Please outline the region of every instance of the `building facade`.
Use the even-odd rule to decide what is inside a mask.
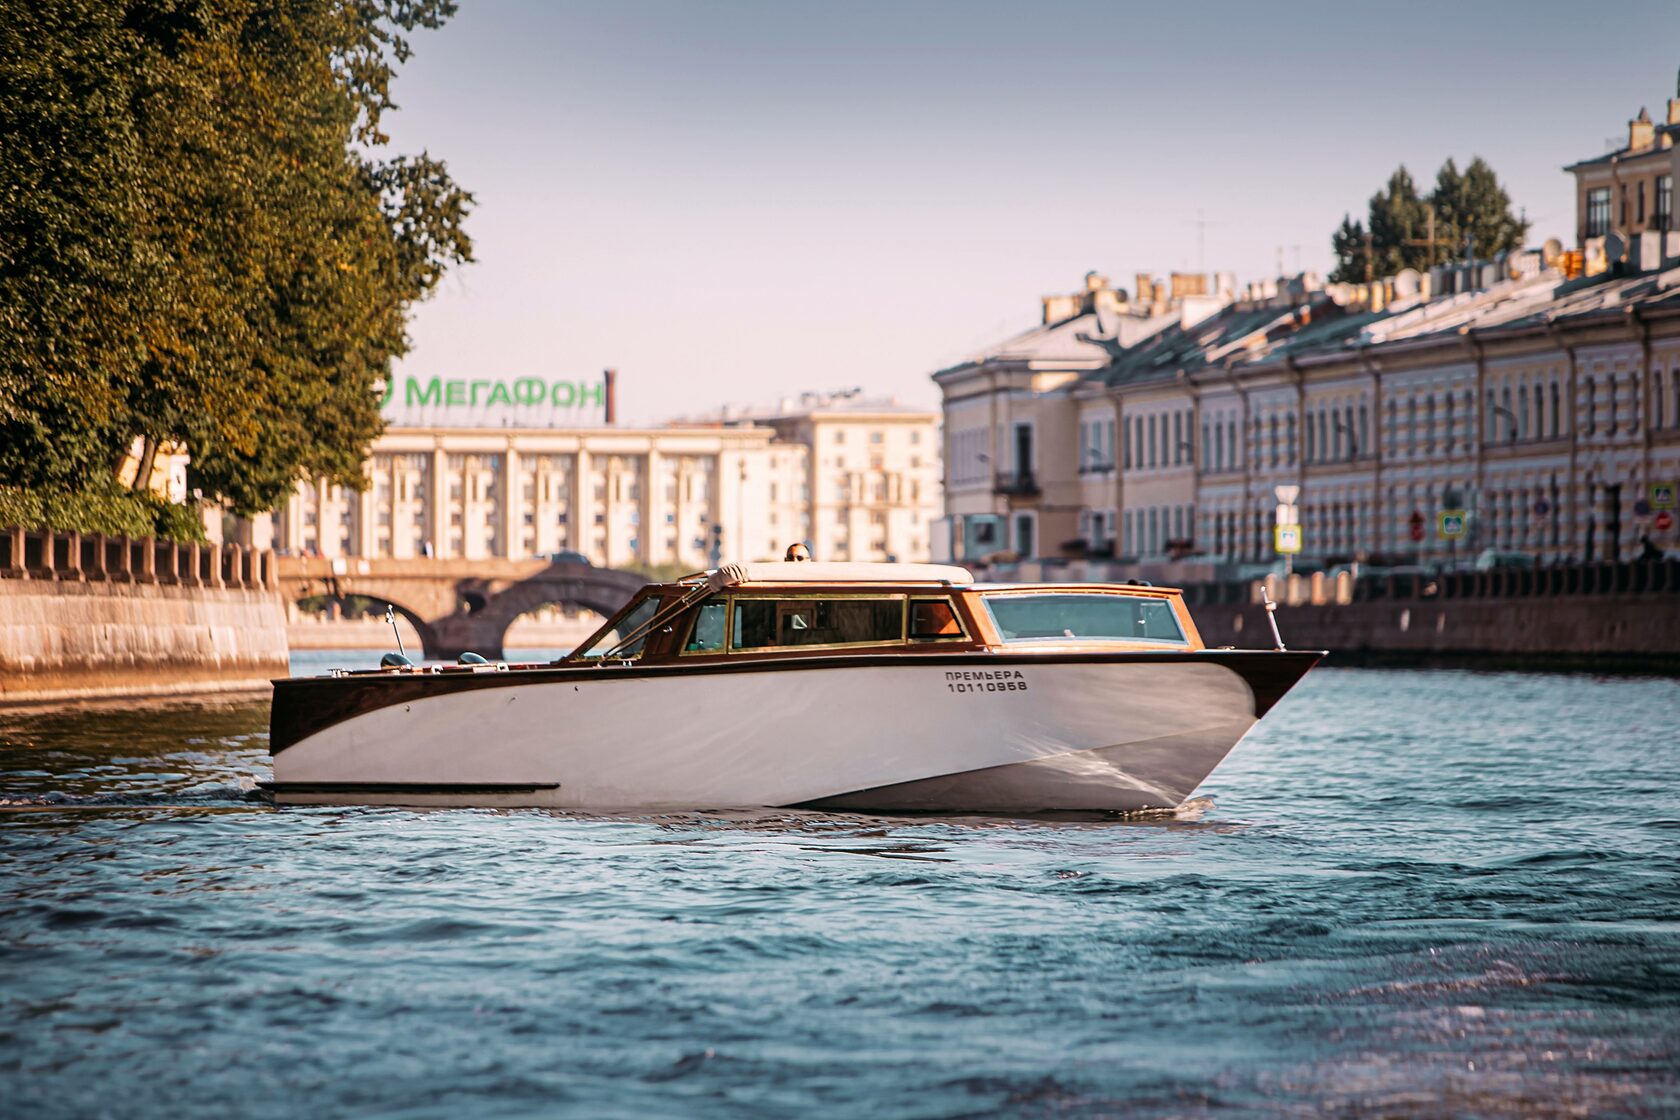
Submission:
[[[1576,244],[1606,263],[1601,239],[1614,234],[1625,245],[1636,242],[1642,234],[1660,235],[1680,230],[1674,207],[1674,184],[1680,168],[1680,81],[1675,96],[1667,101],[1664,122],[1655,122],[1646,108],[1628,122],[1627,143],[1610,152],[1572,164],[1566,168],[1576,179]]]
[[[1194,559],[1213,566],[1271,561],[1277,487],[1295,487],[1307,561],[1452,561],[1486,551],[1523,552],[1542,560],[1629,558],[1645,547],[1641,538],[1676,547],[1674,496],[1680,477],[1680,253],[1656,271],[1636,272],[1625,262],[1604,275],[1567,280],[1558,271],[1521,265],[1488,287],[1432,298],[1395,296],[1373,313],[1370,292],[1329,292],[1300,277],[1266,297],[1236,299],[1205,320],[1175,323],[1128,347],[1110,343],[1108,360],[1098,369],[1011,377],[982,363],[935,374],[947,397],[948,534],[959,559],[1115,559],[1144,564]],[[982,475],[977,463],[1003,463],[1002,472]]]
[[[942,508],[938,412],[852,392],[806,395],[780,402],[775,408],[752,410],[728,422],[768,426],[777,436],[771,450],[770,524],[795,530],[819,559],[842,561],[924,561],[929,558],[932,534]]]
[[[1273,533],[1280,488],[1293,488],[1306,561],[1455,562],[1492,550],[1544,559],[1625,559],[1654,547],[1680,548],[1680,231],[1671,194],[1680,163],[1679,95],[1658,125],[1642,110],[1620,150],[1567,166],[1577,183],[1576,257],[1558,246],[1442,266],[1365,285],[1323,285],[1310,273],[1236,290],[1229,281],[1174,277],[1170,288],[1140,274],[1136,300],[1091,273],[1081,294],[1044,298],[1041,325],[932,376],[943,394],[946,431],[946,541],[957,559],[1177,565],[1174,577],[1214,576],[1277,560]]]
[[[715,562],[777,559],[793,541],[806,541],[820,559],[926,559],[929,533],[940,512],[937,413],[857,398],[806,396],[801,404],[764,413],[651,428],[620,428],[601,415],[591,424],[552,425],[553,387],[545,388],[544,415],[523,417],[505,392],[492,407],[490,390],[461,390],[462,412],[449,412],[445,383],[420,385],[423,413],[397,413],[370,452],[362,491],[318,480],[301,484],[271,522],[274,548],[325,557],[519,559],[576,551],[598,565],[623,568],[678,566],[698,570]],[[610,392],[594,394],[594,405],[610,400]]]
[[[763,558],[778,550],[768,518],[769,429],[625,429],[600,427],[548,430],[390,429],[376,441],[366,466],[367,486],[360,492],[322,481],[302,484],[275,519],[275,547],[298,553],[349,557],[526,558],[574,550],[596,564],[615,567],[706,566],[716,546],[727,557]]]

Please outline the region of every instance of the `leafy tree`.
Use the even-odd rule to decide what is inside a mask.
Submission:
[[[134,183],[141,153],[131,111],[134,71],[128,64],[130,34],[121,26],[119,9],[97,1],[34,4],[26,1],[0,3],[0,483],[64,489],[106,470],[128,416],[119,373],[133,366],[143,337],[137,307],[143,276],[132,232],[142,205]]]
[[[42,87],[16,114],[35,127],[43,153],[95,151],[111,169],[85,198],[47,180],[76,160],[71,155],[31,177],[47,190],[14,218],[32,252],[18,262],[19,290],[10,290],[9,259],[0,258],[0,405],[35,402],[17,426],[32,443],[18,455],[0,453],[0,484],[85,486],[138,436],[149,454],[164,441],[184,442],[192,453],[191,484],[249,514],[272,507],[306,474],[359,486],[367,446],[380,429],[377,391],[406,345],[406,311],[435,287],[447,266],[472,259],[462,224],[472,200],[430,156],[377,158],[394,65],[409,56],[405,32],[440,25],[455,10],[450,0],[131,0],[125,7],[86,0],[0,0],[0,26],[38,8],[44,13],[21,41]],[[86,69],[111,86],[100,117],[66,115],[55,102],[76,97],[89,79],[70,64],[94,27]],[[45,232],[61,228],[97,249],[105,288],[59,265],[63,255]],[[76,282],[52,313],[31,318],[23,299],[31,285],[56,290]],[[11,230],[18,178],[9,160],[0,166],[0,230]],[[62,357],[80,329],[95,334],[91,343]],[[9,123],[10,100],[0,94],[0,127]]]
[[[1425,269],[1442,262],[1463,257],[1465,231],[1474,232],[1477,256],[1488,256],[1522,247],[1529,225],[1512,214],[1510,200],[1491,168],[1477,156],[1461,176],[1451,158],[1439,170],[1433,192],[1422,198],[1404,165],[1393,173],[1384,189],[1371,197],[1365,224],[1346,216],[1331,240],[1337,264],[1330,277],[1334,281],[1358,282],[1390,276],[1406,268]]]

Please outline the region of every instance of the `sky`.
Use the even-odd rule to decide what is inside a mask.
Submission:
[[[1302,268],[1329,271],[1329,235],[1403,164],[1427,187],[1444,158],[1486,157],[1534,225],[1532,240],[1573,238],[1573,195],[1563,164],[1602,153],[1642,105],[1661,118],[1680,69],[1680,2],[1629,0],[1596,19],[1591,3],[1517,2],[1092,4],[992,3],[704,3],[693,0],[465,0],[442,30],[416,32],[385,123],[395,152],[431,151],[478,200],[467,225],[478,256],[415,311],[400,373],[426,377],[589,377],[608,365],[619,369],[621,422],[642,422],[846,386],[935,406],[931,373],[1039,321],[1041,295],[1079,289],[1090,269],[1131,290],[1134,272],[1231,271],[1243,282]]]

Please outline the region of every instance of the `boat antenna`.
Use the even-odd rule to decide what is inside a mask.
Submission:
[[[1277,602],[1273,601],[1264,582],[1260,586],[1261,595],[1274,641],[1274,649],[1283,652],[1286,648],[1281,636],[1276,619]]]
[[[387,603],[385,614],[385,620],[391,627],[396,640],[399,654],[406,658],[406,654],[392,605]]]

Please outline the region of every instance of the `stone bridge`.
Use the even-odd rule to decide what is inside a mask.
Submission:
[[[611,616],[649,581],[640,574],[577,563],[553,563],[540,559],[392,559],[283,557],[278,560],[279,588],[291,603],[323,594],[339,598],[355,595],[387,603],[410,622],[421,637],[427,658],[452,659],[469,650],[495,660],[502,656],[504,633],[516,617],[549,603],[568,603]]]

